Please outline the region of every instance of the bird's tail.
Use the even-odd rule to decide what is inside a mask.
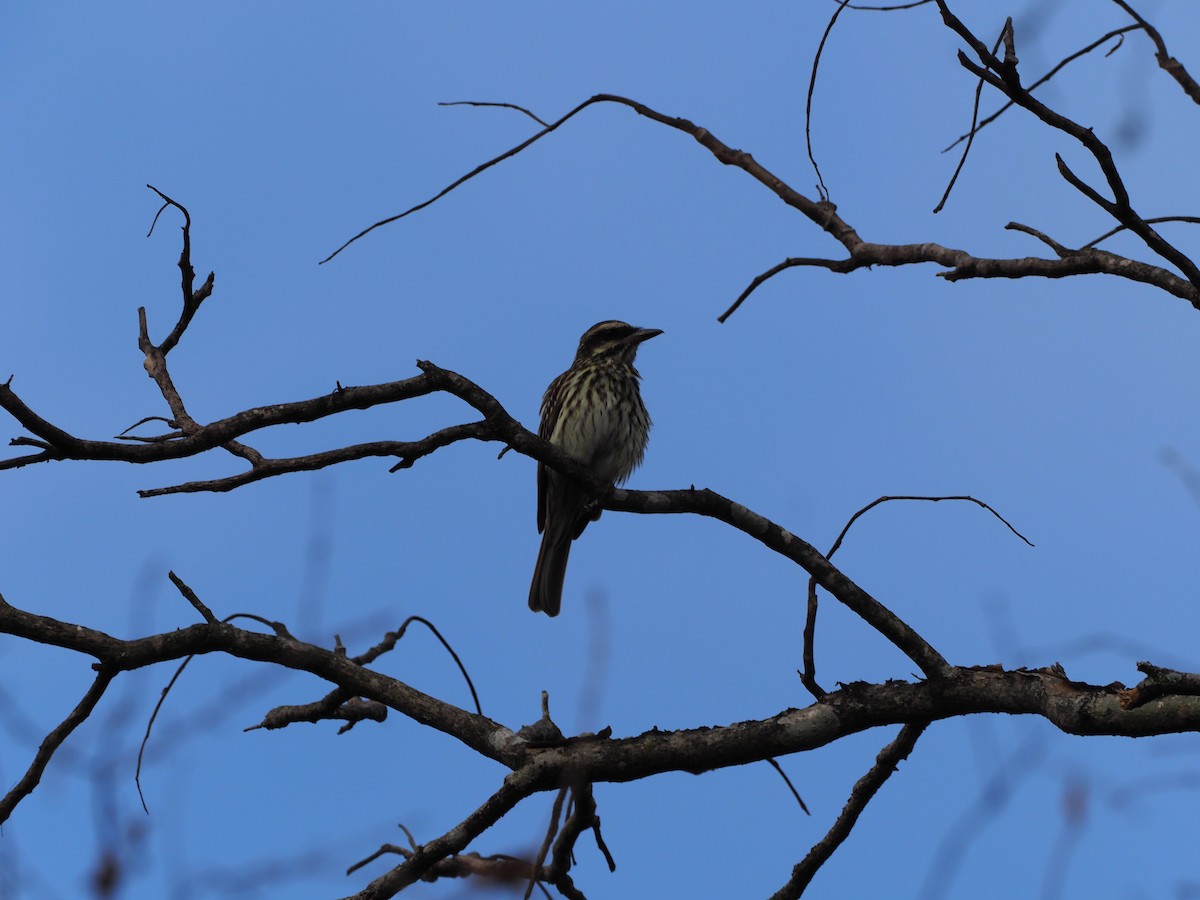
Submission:
[[[560,611],[566,569],[572,541],[569,533],[563,528],[548,526],[544,532],[535,567],[529,595],[529,609],[544,612],[551,617],[557,616]]]

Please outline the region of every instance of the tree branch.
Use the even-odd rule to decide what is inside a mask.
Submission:
[[[1114,2],[1133,18],[1155,44],[1156,50],[1156,60],[1159,66],[1175,80],[1194,103],[1200,104],[1200,86],[1179,61],[1170,55],[1160,33],[1134,10],[1125,0],[1114,0]]]
[[[353,896],[352,900],[382,900],[390,897],[417,881],[439,861],[460,852],[476,837],[494,824],[521,801],[538,790],[535,769],[524,769],[507,775],[500,789],[461,823],[442,836],[428,843],[420,845],[404,863],[374,881],[364,889]]]
[[[0,801],[0,824],[7,821],[18,804],[35,789],[54,754],[76,728],[87,719],[118,672],[102,667],[85,695],[63,721],[48,734],[39,747],[34,759],[25,773]],[[5,603],[0,596],[0,605]]]
[[[844,808],[827,833],[794,868],[789,881],[773,894],[771,900],[795,900],[802,895],[817,872],[849,835],[862,812],[902,761],[912,752],[916,742],[927,726],[926,723],[915,723],[903,726],[898,736],[878,754],[875,764],[855,785]]]
[[[959,61],[964,68],[983,79],[1018,105],[1030,112],[1045,124],[1074,138],[1094,157],[1113,194],[1113,201],[1102,200],[1099,195],[1076,179],[1071,182],[1143,241],[1154,253],[1176,266],[1195,289],[1200,289],[1200,270],[1190,258],[1167,241],[1133,210],[1128,191],[1107,145],[1097,137],[1093,131],[1049,108],[1034,97],[1021,85],[1015,60],[1000,60],[951,12],[944,0],[936,0],[945,24],[965,41],[979,59],[981,65],[974,63],[960,50]]]

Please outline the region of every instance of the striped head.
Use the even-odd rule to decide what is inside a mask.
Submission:
[[[660,329],[639,328],[617,320],[607,320],[592,326],[581,337],[575,359],[575,365],[591,360],[596,360],[604,358],[617,359],[629,364],[633,363],[639,344],[662,333]]]

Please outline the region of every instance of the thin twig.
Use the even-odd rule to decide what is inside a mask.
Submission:
[[[777,772],[783,780],[791,792],[800,807],[806,815],[812,815],[791,780],[776,759],[769,758],[765,761],[770,764]]]
[[[1114,37],[1118,37],[1118,43],[1104,55],[1108,56],[1121,46],[1125,33],[1141,29],[1137,24],[1113,30],[1076,52],[1066,57],[1041,77],[1027,86],[1026,90],[1031,92],[1046,83],[1067,65],[1098,48]],[[940,152],[946,153],[962,142],[970,138],[999,117],[1014,105],[1014,101],[1009,100],[998,109],[978,122],[970,131],[960,136]]]
[[[838,0],[839,4],[838,8],[832,15],[823,34],[813,59],[806,99],[805,118],[805,134],[808,157],[817,177],[819,194],[823,201],[828,200],[829,194],[814,155],[812,147],[811,134],[811,117],[812,103],[819,64],[824,47],[834,25],[843,10],[847,7],[849,0]]]
[[[1200,224],[1200,216],[1168,216],[1148,218],[1143,220],[1149,224],[1156,224],[1170,222],[1181,222],[1193,224]],[[1092,248],[1118,233],[1127,229],[1127,225],[1121,224],[1082,246],[1082,249]]]
[[[969,130],[966,145],[958,163],[933,213],[937,214],[943,209],[968,157],[976,134],[978,130],[978,114],[984,80],[981,76],[976,83],[973,104],[971,126]],[[1003,30],[992,50],[993,55],[998,48],[1005,32]],[[1011,25],[1010,18],[1007,25]]]
[[[826,558],[831,558],[840,547],[849,530],[860,517],[872,509],[886,502],[895,501],[919,501],[930,502],[953,501],[964,501],[973,503],[989,512],[1009,529],[1016,536],[1031,548],[1036,546],[1031,542],[991,506],[985,502],[968,495],[939,496],[890,495],[880,497],[865,506],[853,514],[838,536]]]
[[[451,102],[440,102],[436,105],[445,107],[460,106],[485,107],[494,107],[512,109],[523,113],[544,127],[548,127],[548,123],[526,108],[512,103],[504,102],[462,101],[455,101]]]
[[[718,318],[718,322],[724,323],[758,287],[778,274],[791,268],[805,266],[825,268],[835,272],[842,271],[846,268],[853,266],[853,260],[838,261],[819,258],[800,257],[793,257],[786,259],[755,277],[735,300]]]
[[[1042,232],[1029,226],[1016,222],[1010,222],[1005,225],[1006,230],[1016,231],[1033,236],[1048,246],[1061,258],[1077,253],[1077,250],[1071,250]]]
[[[430,205],[462,184],[501,162],[515,155],[555,130],[585,108],[598,101],[598,97],[592,97],[580,104],[560,118],[529,138],[505,152],[483,163],[456,180],[428,199],[400,213],[378,221],[359,232],[336,249],[318,264],[324,264],[330,261],[350,245],[375,229],[399,220]]]
[[[914,2],[903,4],[884,6],[863,6],[850,4],[846,7],[853,10],[866,11],[890,11],[905,10],[915,8],[933,2],[933,0],[914,0]]]
[[[892,495],[880,497],[855,512],[850,518],[837,537],[825,559],[830,560],[840,547],[849,531],[858,519],[875,507],[887,502],[899,500],[935,502],[948,501],[966,501],[974,503],[992,514],[1014,534],[1031,547],[1035,546],[1009,522],[987,503],[967,495],[939,496]],[[802,662],[803,668],[799,674],[803,685],[818,699],[826,694],[815,680],[815,630],[818,607],[816,578],[810,577],[808,585],[806,620],[803,636]]]
[[[186,657],[176,670],[167,684],[162,690],[159,698],[147,722],[146,728],[140,745],[135,768],[135,784],[141,804],[145,813],[149,814],[148,806],[140,782],[140,775],[142,768],[144,755],[153,727],[169,693],[188,665],[195,658],[194,654]]]
[[[178,265],[181,273],[182,310],[179,319],[169,334],[156,349],[165,357],[177,344],[204,300],[212,293],[215,275],[211,271],[199,291],[194,288],[195,272],[191,262],[190,230],[191,226],[190,214],[185,207],[152,185],[147,183],[146,187],[153,191],[164,201],[164,206],[157,213],[148,235],[153,232],[154,224],[167,206],[173,206],[183,214],[185,222],[182,230],[183,243]]]
[[[523,896],[523,900],[529,900],[535,885],[540,879],[540,873],[552,843],[559,830],[559,824],[564,801],[569,789],[563,786],[558,792],[553,803],[551,815],[546,834],[533,863],[531,876]]]
[[[388,633],[381,642],[353,659],[358,665],[368,665],[380,656],[394,648],[403,637],[411,623],[417,622],[425,626],[437,639],[451,656],[467,684],[478,714],[483,715],[477,692],[470,676],[457,653],[436,627],[428,620],[421,616],[410,615],[396,631]]]

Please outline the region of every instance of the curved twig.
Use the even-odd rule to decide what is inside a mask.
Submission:
[[[823,202],[829,200],[829,194],[813,152],[811,136],[811,111],[816,79],[820,61],[825,44],[838,18],[847,6],[850,0],[838,0],[839,4],[838,8],[832,15],[827,25],[816,50],[811,68],[810,77],[806,98],[805,117],[805,133],[807,153],[811,164],[817,177],[819,194]]]
[[[355,662],[361,665],[367,665],[395,647],[405,634],[409,625],[414,622],[422,624],[435,636],[452,658],[463,677],[470,691],[477,713],[482,716],[483,714],[478,695],[472,680],[463,662],[450,644],[433,624],[422,616],[410,615],[395,632],[389,632],[381,642],[367,651],[354,658]]]
[[[849,531],[858,519],[872,509],[884,503],[899,500],[936,502],[945,501],[966,501],[974,503],[992,514],[1014,534],[1031,547],[1035,546],[991,506],[969,495],[942,496],[889,495],[880,497],[855,512],[847,522],[824,558],[829,561],[840,547]],[[815,576],[809,579],[807,591],[806,620],[803,634],[802,669],[799,674],[803,685],[819,700],[827,693],[815,680],[815,626],[818,609],[817,580]]]
[[[506,102],[462,101],[453,101],[451,102],[440,102],[436,105],[446,107],[460,106],[483,107],[491,107],[504,108],[516,110],[526,115],[544,127],[548,127],[549,124],[528,109],[518,105]]]
[[[958,501],[971,502],[989,512],[1002,523],[1017,537],[1033,549],[1034,545],[990,505],[969,495],[940,496],[888,495],[878,498],[854,513],[839,534],[826,558],[831,558],[840,547],[849,530],[858,519],[872,509],[886,502],[897,501],[923,501],[927,502]]]

